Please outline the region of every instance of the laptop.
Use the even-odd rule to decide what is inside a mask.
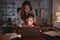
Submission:
[[[37,26],[33,27],[21,27],[22,29],[21,33],[22,37],[39,37],[40,35],[40,31],[41,27],[40,26]]]

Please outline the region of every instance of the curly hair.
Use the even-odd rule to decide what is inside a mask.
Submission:
[[[21,13],[24,13],[25,6],[28,5],[30,6],[30,12],[32,9],[32,7],[30,2],[28,1],[24,1],[22,4],[22,8]]]

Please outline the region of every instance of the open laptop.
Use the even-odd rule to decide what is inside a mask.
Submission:
[[[42,27],[38,26],[34,26],[36,27],[20,27],[22,28],[21,35],[22,33],[22,37],[39,37],[40,35],[40,28]]]

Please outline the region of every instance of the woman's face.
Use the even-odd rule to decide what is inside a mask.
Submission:
[[[30,10],[30,7],[31,6],[27,5],[25,7],[25,11],[27,14]]]

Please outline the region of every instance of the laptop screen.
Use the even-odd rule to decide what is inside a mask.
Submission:
[[[33,37],[37,36],[35,37],[40,36],[40,28],[42,27],[38,26],[30,27],[31,26],[27,27],[25,26],[20,28],[22,28],[21,35],[22,33],[22,37],[32,37],[35,36]]]

